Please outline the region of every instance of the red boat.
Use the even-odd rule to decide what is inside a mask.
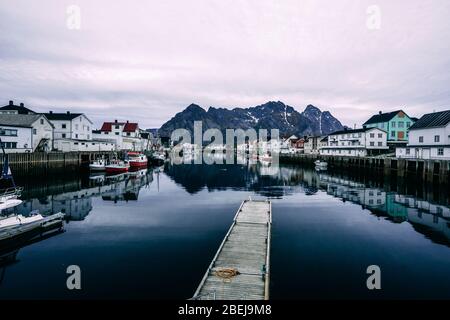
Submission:
[[[130,166],[127,162],[116,160],[112,160],[111,163],[105,166],[105,170],[107,174],[116,174],[128,172]]]
[[[128,162],[131,168],[140,168],[147,167],[148,160],[146,156],[144,154],[137,152],[129,152],[128,155]]]

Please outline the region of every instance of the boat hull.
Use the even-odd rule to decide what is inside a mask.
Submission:
[[[105,170],[107,174],[115,174],[124,173],[128,172],[128,167],[107,167],[109,166],[105,167]]]
[[[130,167],[133,168],[142,168],[147,167],[148,163],[148,161],[136,161],[130,160],[129,163]]]

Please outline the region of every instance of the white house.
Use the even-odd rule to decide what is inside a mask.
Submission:
[[[345,130],[332,133],[328,136],[328,141],[326,147],[323,143],[319,150],[321,155],[339,156],[360,157],[371,156],[384,153],[388,151],[387,138],[387,132],[378,128],[361,128],[363,129]]]
[[[60,139],[83,140],[92,140],[92,127],[93,123],[84,114],[67,112],[65,113],[55,113],[51,111],[45,114],[47,118],[54,126],[54,139],[56,140]]]
[[[450,160],[450,110],[427,114],[426,114],[409,129],[409,140],[406,148],[396,148],[396,156],[399,158],[424,159],[446,160]]]
[[[53,136],[53,126],[44,115],[38,114],[0,114],[0,138],[7,153],[17,153],[41,151],[51,151]]]
[[[73,113],[69,112],[63,113],[55,113],[51,111],[45,115],[54,126],[54,138],[53,149],[57,151],[66,152],[98,151],[116,151],[116,143],[113,141],[106,141],[93,139],[92,127],[93,125],[92,121],[85,115],[81,113]]]
[[[323,136],[309,136],[305,139],[304,146],[304,153],[307,154],[317,154],[319,153],[319,149],[320,141],[322,140]]]
[[[147,135],[142,136],[143,131],[139,129],[138,123],[124,122],[119,122],[116,120],[113,122],[104,122],[100,130],[95,131],[94,136],[96,140],[107,141],[114,141],[116,145],[117,150],[122,150],[143,151],[150,148],[149,143],[151,137]]]

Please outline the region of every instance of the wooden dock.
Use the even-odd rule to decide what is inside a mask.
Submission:
[[[272,215],[271,202],[266,200],[244,200],[241,205],[228,232],[225,237],[212,261],[192,299],[197,300],[269,300],[270,250]]]

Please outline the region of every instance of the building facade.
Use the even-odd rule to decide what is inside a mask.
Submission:
[[[51,151],[53,139],[53,126],[44,115],[38,114],[0,114],[0,138],[7,153],[42,152],[46,152]]]
[[[363,129],[345,130],[336,132],[329,135],[327,145],[320,147],[319,151],[320,155],[335,156],[362,157],[378,155],[385,153],[390,149],[387,145],[387,132],[378,128],[361,128]]]
[[[92,140],[92,121],[88,119],[86,115],[79,113],[73,113],[69,112],[63,113],[55,113],[51,111],[45,114],[49,121],[53,124],[54,128],[54,139],[56,140],[60,139],[81,140]]]
[[[135,151],[143,151],[149,149],[149,141],[151,137],[147,135],[141,136],[141,131],[139,127],[138,123],[124,122],[119,122],[116,120],[113,122],[104,122],[100,130],[95,131],[95,139],[99,140],[108,141],[113,141],[116,143],[116,147],[118,151],[122,150]]]
[[[415,123],[414,119],[409,117],[405,112],[401,110],[397,110],[397,111],[386,113],[379,112],[379,114],[373,116],[367,121],[363,125],[363,127],[368,128],[378,128],[382,130],[387,132],[387,137],[388,143],[395,143],[406,144],[408,140],[408,136],[410,127]]]
[[[421,159],[450,160],[450,110],[427,114],[420,119],[410,128],[409,141],[407,146],[402,148],[397,148],[396,155],[399,158]]]

